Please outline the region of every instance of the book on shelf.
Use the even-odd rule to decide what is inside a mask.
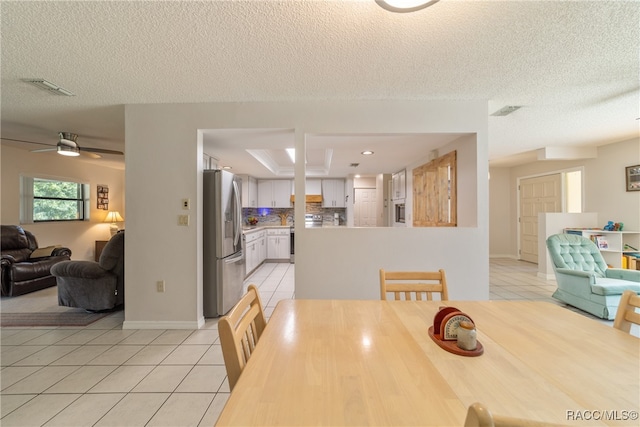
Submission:
[[[609,247],[608,242],[605,236],[601,235],[593,235],[589,238],[591,238],[599,249],[608,249]]]

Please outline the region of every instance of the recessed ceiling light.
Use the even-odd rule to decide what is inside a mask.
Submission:
[[[24,79],[24,81],[32,84],[37,87],[45,90],[51,93],[59,95],[70,96],[75,96],[75,94],[63,88],[58,85],[43,79]]]
[[[434,4],[440,0],[375,0],[378,5],[383,8],[389,11],[401,13],[411,12],[419,10],[425,8]]]
[[[370,150],[366,150],[360,153],[363,155],[373,155],[374,153],[374,152]]]

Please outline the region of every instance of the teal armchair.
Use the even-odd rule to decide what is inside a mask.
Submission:
[[[552,297],[601,318],[611,320],[615,318],[616,313],[622,293],[628,289],[640,294],[640,271],[608,267],[595,243],[586,237],[570,234],[556,234],[548,237],[546,243],[553,266],[558,286]]]

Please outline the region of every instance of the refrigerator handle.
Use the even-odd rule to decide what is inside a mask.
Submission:
[[[240,193],[237,182],[233,179],[233,189],[235,197],[236,210],[235,229],[234,245],[238,246],[241,236],[242,214],[242,210],[240,197]]]

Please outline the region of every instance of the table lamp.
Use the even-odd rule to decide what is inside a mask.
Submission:
[[[111,223],[110,229],[111,235],[111,236],[115,235],[118,231],[118,227],[116,223],[116,222],[120,222],[124,221],[123,217],[116,211],[109,211],[107,215],[104,220],[104,222]]]

